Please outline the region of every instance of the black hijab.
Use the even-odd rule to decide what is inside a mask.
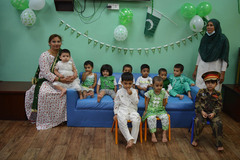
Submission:
[[[212,19],[207,22],[212,22],[214,26],[215,30],[215,32],[214,34],[210,36],[206,33],[205,34],[202,38],[201,41],[199,48],[199,52],[201,57],[204,62],[210,62],[215,61],[219,59],[224,60],[228,65],[229,61],[228,59],[229,55],[229,42],[227,38],[222,32],[221,28],[220,23],[217,19]]]

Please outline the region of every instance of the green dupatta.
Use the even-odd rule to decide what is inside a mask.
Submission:
[[[38,67],[34,77],[32,80],[32,84],[35,84],[34,97],[32,107],[32,112],[37,112],[38,106],[38,99],[39,91],[41,86],[44,81],[47,81],[47,79],[43,78],[39,78],[40,68],[38,64]],[[50,69],[50,72],[54,73],[54,69],[56,64],[59,60],[59,54],[55,57],[55,58],[53,63]],[[61,50],[59,50],[59,53],[60,53]]]
[[[205,34],[201,40],[201,42],[199,48],[199,53],[201,57],[201,59],[205,62],[210,62],[215,61],[219,59],[224,60],[229,66],[229,58],[228,60],[229,54],[229,42],[227,38],[222,32],[221,28],[220,23],[219,21],[215,19],[212,19],[207,22],[212,22],[214,26],[215,29],[215,33],[209,37],[206,32]]]

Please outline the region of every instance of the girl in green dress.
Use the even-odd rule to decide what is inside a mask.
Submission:
[[[147,120],[150,132],[151,132],[152,136],[152,142],[156,143],[157,141],[155,133],[156,132],[157,124],[157,118],[158,116],[161,120],[162,126],[163,131],[162,142],[167,142],[167,138],[166,133],[168,129],[169,123],[169,121],[167,113],[165,109],[165,107],[167,103],[168,94],[167,93],[163,88],[163,80],[161,77],[157,76],[156,75],[153,79],[153,90],[149,90],[149,91],[145,93],[146,101],[145,111],[142,118],[143,121]]]

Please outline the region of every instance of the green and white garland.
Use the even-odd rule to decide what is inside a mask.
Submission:
[[[82,35],[84,37],[88,39],[88,45],[92,43],[93,41],[93,46],[96,47],[99,43],[99,49],[101,49],[105,46],[106,51],[108,51],[110,47],[113,53],[116,49],[118,53],[121,53],[123,51],[124,54],[127,54],[129,50],[130,55],[131,54],[133,54],[135,50],[140,56],[142,52],[145,52],[145,54],[149,54],[150,49],[154,55],[155,54],[157,49],[158,53],[161,53],[161,49],[164,48],[167,53],[169,46],[173,49],[174,49],[174,45],[178,45],[176,46],[180,47],[182,42],[185,46],[187,38],[191,43],[193,39],[192,37],[194,36],[197,40],[198,38],[198,33],[195,33],[175,42],[174,42],[160,46],[148,48],[124,48],[101,42],[95,39],[88,36],[88,31],[87,31],[84,33],[78,31],[62,20],[60,20],[60,24],[59,25],[60,27],[64,25],[65,25],[64,31],[68,30],[69,29],[71,30],[71,34],[77,33],[76,34],[76,38],[78,38]],[[203,36],[204,35],[204,31],[200,31],[202,32],[198,32]]]

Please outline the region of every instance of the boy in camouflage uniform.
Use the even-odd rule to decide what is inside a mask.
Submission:
[[[216,145],[219,151],[223,151],[222,136],[223,134],[222,129],[223,129],[221,120],[219,116],[219,112],[221,111],[222,105],[222,98],[221,93],[215,90],[215,88],[217,85],[220,75],[220,73],[214,71],[210,71],[203,74],[202,77],[205,82],[207,88],[203,89],[200,89],[196,97],[195,108],[196,115],[194,123],[195,127],[194,128],[194,138],[192,144],[193,146],[197,146],[198,144],[199,137],[204,127],[207,122],[207,120],[210,120],[211,128],[212,126],[213,133],[216,138]]]

